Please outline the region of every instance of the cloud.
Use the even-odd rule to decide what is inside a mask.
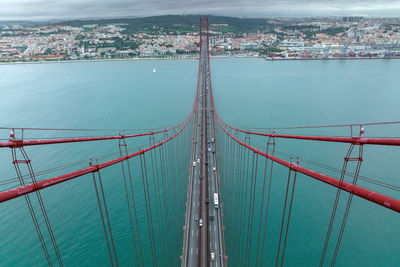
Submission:
[[[132,17],[156,15],[171,14],[207,14],[255,17],[278,16],[351,15],[363,15],[394,16],[399,14],[400,8],[400,2],[397,0],[367,0],[363,1],[359,0],[354,1],[340,0],[228,0],[110,0],[0,0],[0,20],[34,20],[90,18],[111,17]]]

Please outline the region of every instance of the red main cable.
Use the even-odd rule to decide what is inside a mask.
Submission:
[[[126,160],[130,158],[135,157],[162,145],[168,142],[174,138],[178,135],[185,129],[189,122],[192,116],[193,112],[192,112],[189,120],[187,120],[184,126],[178,132],[167,139],[157,144],[141,150],[137,152],[121,157],[96,165],[69,173],[52,178],[44,180],[38,182],[13,189],[0,193],[0,203],[8,200],[16,198],[41,189],[79,177],[89,173],[98,171],[100,169],[105,168]]]
[[[400,200],[396,199],[390,197],[346,182],[342,182],[335,178],[314,171],[286,161],[261,151],[246,144],[234,137],[224,128],[218,115],[217,114],[217,119],[221,127],[226,134],[230,136],[231,139],[243,146],[261,155],[274,161],[283,166],[287,167],[313,178],[343,190],[377,204],[397,212],[400,213]]]
[[[295,135],[273,134],[249,131],[238,129],[231,126],[221,120],[222,124],[231,129],[238,132],[255,135],[272,137],[281,138],[291,139],[310,140],[316,141],[333,142],[349,143],[357,145],[365,145],[363,144],[377,145],[400,146],[400,138],[375,138],[353,137],[343,137],[321,136]]]

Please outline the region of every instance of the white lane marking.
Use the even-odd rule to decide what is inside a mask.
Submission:
[[[191,256],[193,254],[192,250],[194,249],[192,248],[191,248],[190,252]]]
[[[194,230],[192,230],[192,235],[191,233],[192,237],[194,233]]]
[[[217,242],[215,240],[215,249],[217,249]]]
[[[197,229],[197,231],[197,237],[199,234]]]

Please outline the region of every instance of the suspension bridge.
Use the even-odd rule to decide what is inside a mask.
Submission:
[[[115,266],[126,265],[151,266],[283,266],[289,245],[291,221],[295,204],[303,200],[295,197],[296,181],[301,180],[315,180],[337,191],[333,199],[323,199],[329,203],[330,219],[323,234],[317,261],[309,265],[334,266],[340,254],[340,250],[354,196],[397,216],[400,211],[399,186],[361,175],[365,146],[400,147],[400,138],[388,137],[364,137],[366,127],[399,126],[400,122],[391,122],[303,127],[269,128],[256,129],[232,126],[223,120],[217,112],[212,91],[209,40],[208,18],[200,18],[200,46],[197,89],[192,110],[184,121],[172,127],[148,130],[126,129],[58,129],[2,127],[0,130],[11,132],[8,141],[0,142],[0,149],[11,149],[11,163],[17,176],[0,180],[0,200],[3,204],[21,200],[33,222],[34,233],[28,232],[22,234],[35,234],[42,253],[43,263],[52,266],[64,266],[64,255],[61,243],[67,238],[53,224],[55,216],[47,211],[50,199],[43,196],[48,191],[65,196],[91,193],[93,211],[84,206],[80,212],[96,214],[97,225],[104,236],[102,249],[110,261],[101,264]],[[335,144],[339,143],[348,146],[341,169],[275,150],[280,139]],[[61,165],[36,172],[37,152],[40,148],[66,147],[73,144],[86,145],[83,149],[93,148],[89,144],[106,143],[108,153],[76,162]],[[339,128],[350,129],[350,136],[286,134],[276,133],[286,130],[333,129]],[[74,182],[92,191],[70,191],[68,185]],[[112,214],[117,210],[124,214],[126,225],[121,229],[120,218]],[[118,197],[118,207],[110,206],[110,195]],[[120,249],[123,246],[129,249],[128,256],[121,256]],[[95,226],[82,223],[81,228],[89,231]],[[358,185],[359,180],[375,186],[371,187]],[[48,138],[35,138],[45,132]],[[124,235],[115,235],[115,227]],[[93,136],[78,136],[90,132]],[[61,174],[47,178],[56,172]],[[74,200],[67,197],[66,202]]]

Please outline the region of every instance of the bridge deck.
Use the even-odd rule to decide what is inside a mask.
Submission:
[[[189,186],[186,229],[182,266],[224,266],[222,235],[222,226],[219,209],[214,206],[214,193],[219,193],[218,182],[215,140],[211,96],[211,85],[209,73],[208,34],[205,29],[209,30],[207,23],[201,31],[201,51],[199,61],[199,70],[198,93],[196,108],[193,143],[192,162],[192,168]],[[200,218],[202,221],[202,226],[200,226]],[[202,19],[202,22],[209,22]]]

